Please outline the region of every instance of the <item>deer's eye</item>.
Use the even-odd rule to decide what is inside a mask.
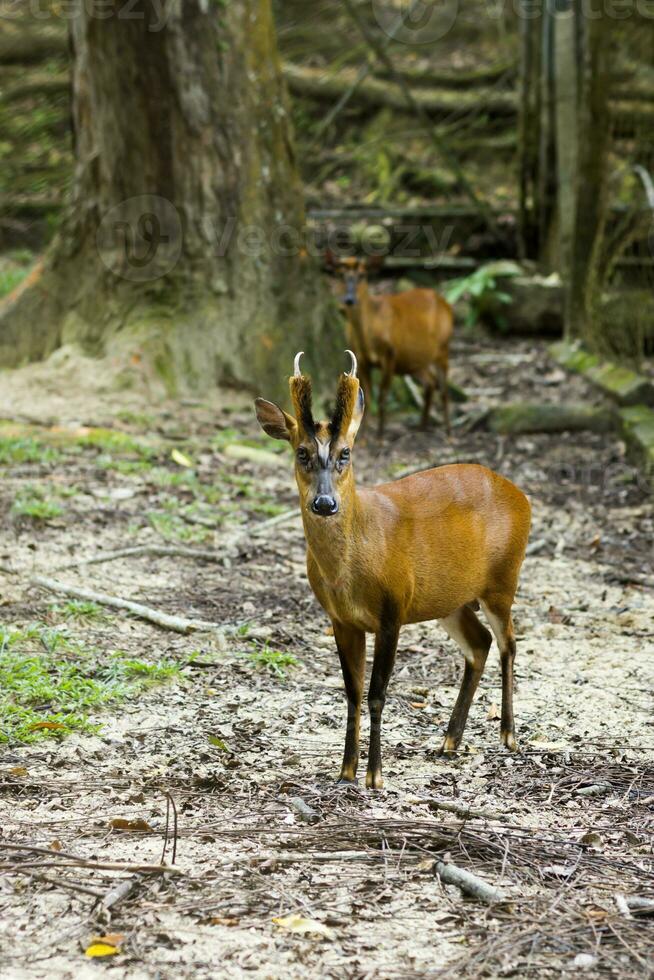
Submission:
[[[305,465],[309,462],[310,458],[308,451],[304,447],[300,447],[296,453],[296,458],[300,464]]]
[[[349,448],[344,448],[341,452],[339,457],[339,461],[344,464],[349,462],[351,456],[351,452]]]

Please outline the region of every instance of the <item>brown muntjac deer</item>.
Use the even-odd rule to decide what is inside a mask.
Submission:
[[[255,401],[258,421],[268,436],[292,443],[306,541],[308,578],[316,597],[332,621],[348,702],[348,724],[340,780],[355,781],[359,754],[359,724],[364,682],[366,633],[375,634],[374,660],[368,696],[371,725],[366,786],[382,788],[380,733],[382,713],[402,625],[438,619],[465,656],[463,680],[440,752],[453,752],[460,744],[474,693],[482,675],[492,638],[471,607],[479,601],[499,645],[502,673],[501,740],[510,750],[515,748],[513,708],[513,666],[516,648],[511,611],[529,534],[531,513],[527,497],[510,481],[478,464],[446,465],[369,489],[356,488],[352,462],[353,445],[364,413],[364,397],[356,375],[356,358],[350,351],[352,370],[340,378],[334,412],[329,421],[313,421],[310,379],[300,373],[298,354],[290,384],[294,416],[262,398]]]
[[[449,345],[453,332],[454,318],[452,306],[433,289],[418,288],[394,294],[371,295],[368,283],[369,262],[353,258],[338,259],[328,256],[328,265],[343,277],[345,292],[341,298],[348,324],[348,339],[358,359],[360,379],[366,400],[370,403],[373,367],[381,370],[378,406],[378,436],[383,437],[386,418],[386,403],[393,377],[397,375],[411,375],[423,384],[424,396],[421,426],[428,426],[434,390],[439,384],[445,428],[450,435],[448,376],[449,364]]]

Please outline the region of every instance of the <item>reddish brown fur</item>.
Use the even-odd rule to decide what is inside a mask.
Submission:
[[[375,657],[368,699],[371,715],[371,739],[366,784],[376,789],[382,785],[380,740],[381,714],[402,625],[438,619],[461,648],[466,660],[461,688],[443,744],[443,752],[454,751],[461,741],[469,709],[491,645],[491,636],[472,610],[478,599],[500,647],[503,691],[501,737],[507,748],[515,748],[512,700],[515,645],[511,611],[530,529],[531,511],[527,497],[507,479],[479,465],[461,464],[436,468],[370,489],[357,489],[351,464],[334,474],[334,485],[339,501],[339,513],[326,519],[311,512],[314,471],[295,463],[307,547],[307,570],[313,591],[332,621],[348,697],[348,726],[341,779],[354,780],[358,761],[358,737],[365,668],[365,634],[375,634]],[[299,424],[276,408],[282,422],[271,420],[271,403],[258,402],[257,415],[267,430],[285,425],[287,438],[295,449],[311,446]],[[335,459],[345,446],[351,450],[361,415],[330,446]],[[329,423],[316,423],[318,439],[329,439]]]
[[[445,427],[449,435],[449,395],[448,391],[449,347],[454,325],[453,309],[445,299],[432,289],[418,288],[395,294],[373,296],[369,289],[366,264],[355,259],[343,259],[340,265],[345,269],[357,269],[359,280],[357,288],[357,306],[345,306],[348,325],[348,340],[359,359],[359,373],[366,398],[370,404],[372,368],[379,368],[381,372],[379,399],[379,436],[384,432],[386,399],[394,376],[411,375],[422,383],[424,390],[424,402],[421,425],[428,425],[433,394],[437,383],[441,391]]]

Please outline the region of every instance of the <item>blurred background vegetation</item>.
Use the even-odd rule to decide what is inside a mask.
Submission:
[[[642,5],[533,4],[525,0],[502,4],[483,0],[445,0],[430,7],[401,0],[315,0],[273,0],[282,71],[290,93],[296,148],[309,225],[321,245],[339,243],[344,250],[359,248],[368,228],[385,227],[389,274],[429,285],[476,275],[477,295],[487,293],[482,313],[497,325],[506,327],[507,309],[488,284],[506,280],[515,303],[509,326],[577,336],[604,353],[639,364],[652,346],[654,334],[654,20]],[[6,294],[20,282],[56,231],[74,172],[67,6],[43,0],[18,0],[3,5],[0,27],[0,294]],[[517,268],[507,263],[479,279],[479,268],[497,259],[521,263]],[[429,16],[410,22],[413,8],[426,8]]]

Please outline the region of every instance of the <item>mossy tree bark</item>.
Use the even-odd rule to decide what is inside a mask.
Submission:
[[[171,390],[231,380],[274,392],[282,387],[298,346],[316,351],[316,369],[332,367],[340,341],[324,286],[302,243],[304,215],[269,0],[176,0],[168,5],[146,0],[125,6],[122,0],[79,0],[71,22],[73,113],[76,166],[72,205],[40,271],[0,314],[0,363],[8,365],[45,357],[61,344],[75,342],[88,352],[123,356],[124,362],[152,365]]]
[[[566,334],[581,336],[594,346],[598,346],[596,333],[599,323],[595,308],[600,299],[601,286],[598,276],[607,212],[607,184],[610,142],[609,102],[610,86],[610,42],[611,20],[607,11],[600,7],[595,17],[582,22],[582,47],[583,55],[577,128],[578,140],[574,210],[574,223],[570,261],[566,321]]]

